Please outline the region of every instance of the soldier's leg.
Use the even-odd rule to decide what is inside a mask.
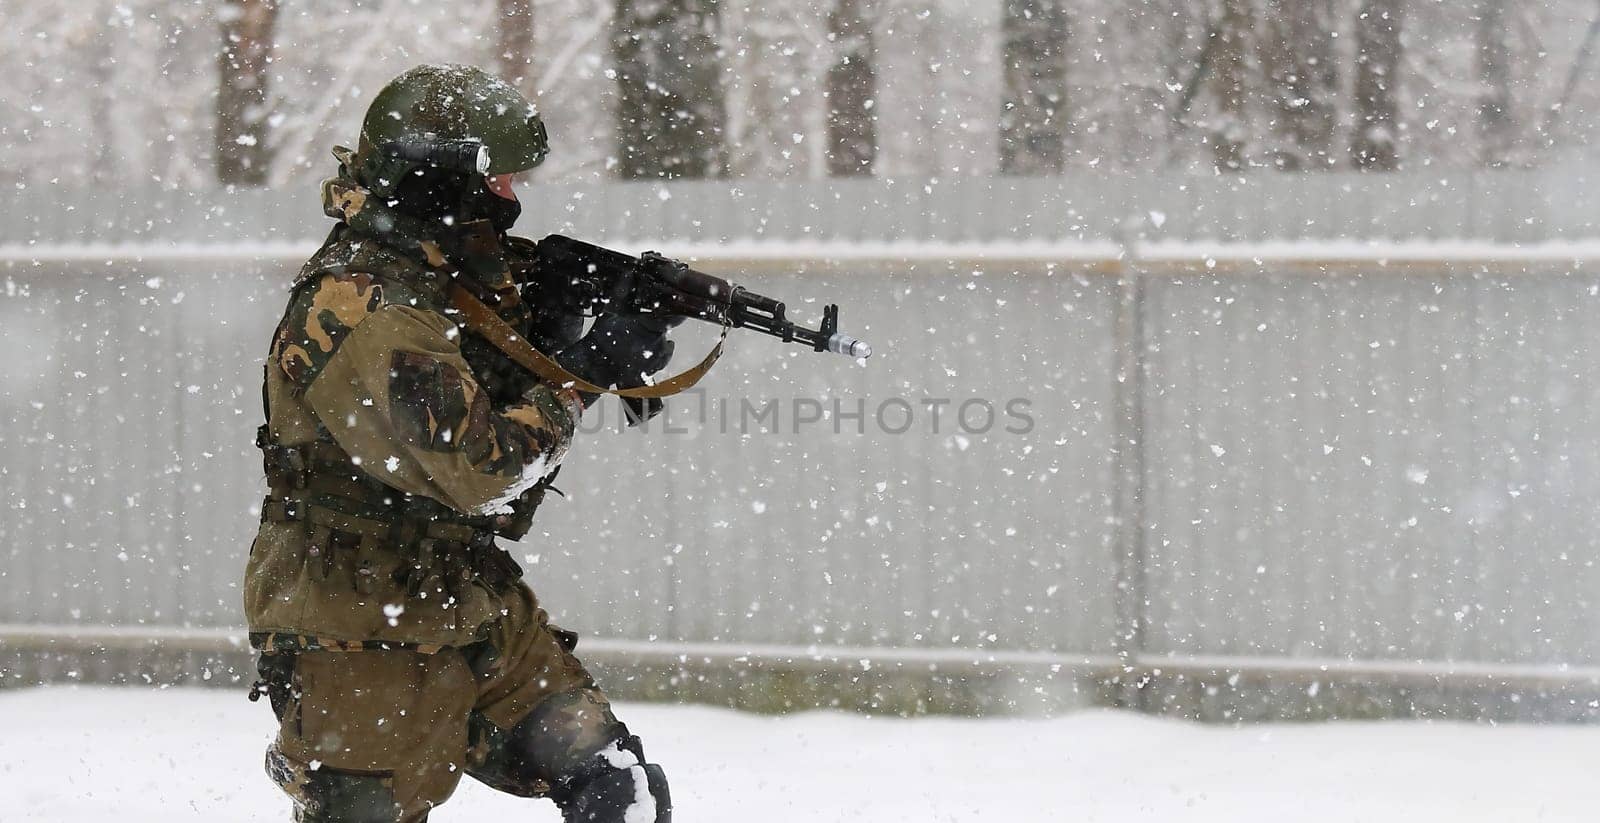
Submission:
[[[576,638],[549,625],[546,616],[524,587],[521,596],[509,598],[510,610],[489,641],[467,649],[467,657],[479,679],[480,699],[472,718],[468,774],[497,789],[524,796],[548,796],[556,802],[567,820],[593,823],[671,822],[671,800],[662,768],[646,761],[640,741],[615,716],[607,699],[571,651]]]
[[[264,663],[275,657],[276,678],[286,681],[286,699],[275,700],[280,722],[279,735],[267,755],[268,774],[294,799],[296,820],[302,823],[419,823],[454,791],[465,763],[468,720],[478,691],[472,673],[460,652],[447,649],[431,656],[407,651],[312,652],[263,656]]]

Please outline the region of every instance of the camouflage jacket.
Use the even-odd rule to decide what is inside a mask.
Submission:
[[[446,313],[447,262],[436,245],[391,233],[395,216],[369,207],[354,187],[335,187],[324,196],[341,223],[296,279],[287,309],[273,338],[263,374],[268,446],[334,455],[348,465],[301,492],[273,489],[246,570],[244,600],[253,643],[262,648],[353,648],[374,644],[430,647],[463,645],[481,638],[499,613],[505,583],[482,580],[480,554],[499,551],[462,526],[505,511],[559,466],[583,406],[573,390],[524,380],[513,394],[480,381],[485,352]],[[370,510],[375,488],[384,511]]]

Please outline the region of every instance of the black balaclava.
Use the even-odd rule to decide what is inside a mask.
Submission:
[[[437,168],[421,167],[405,174],[395,188],[396,210],[407,215],[446,226],[458,226],[482,219],[487,219],[499,234],[507,233],[521,214],[521,202],[502,197],[489,190],[482,176],[462,174]]]

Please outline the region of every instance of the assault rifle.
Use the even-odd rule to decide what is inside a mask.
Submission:
[[[611,313],[659,312],[715,323],[725,327],[750,329],[790,342],[797,342],[819,352],[829,351],[855,358],[868,358],[872,352],[870,344],[838,331],[838,305],[826,305],[819,328],[811,329],[788,320],[784,302],[757,294],[729,281],[694,270],[685,263],[648,251],[637,257],[554,233],[537,242],[533,255],[513,262],[513,277],[527,289],[536,289],[538,302],[558,301],[558,308],[566,313],[588,316]]]

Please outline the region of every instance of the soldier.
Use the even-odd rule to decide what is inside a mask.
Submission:
[[[578,416],[595,397],[533,379],[459,324],[445,297],[452,282],[466,286],[567,369],[600,386],[635,385],[667,364],[669,322],[651,316],[603,317],[583,336],[583,319],[542,310],[535,294],[522,301],[507,268],[523,242],[505,235],[520,211],[510,176],[538,165],[548,151],[544,128],[532,105],[506,84],[470,66],[418,66],[381,89],[366,115],[357,150],[338,148],[339,176],[323,184],[324,209],[340,222],[298,276],[265,364],[265,423],[258,435],[270,488],[246,571],[244,601],[262,676],[251,697],[267,694],[281,725],[267,756],[267,772],[293,798],[298,822],[421,821],[451,794],[463,772],[503,792],[554,799],[568,821],[670,821],[668,786],[573,652],[576,637],[552,625],[496,536],[520,539],[569,446]]]

